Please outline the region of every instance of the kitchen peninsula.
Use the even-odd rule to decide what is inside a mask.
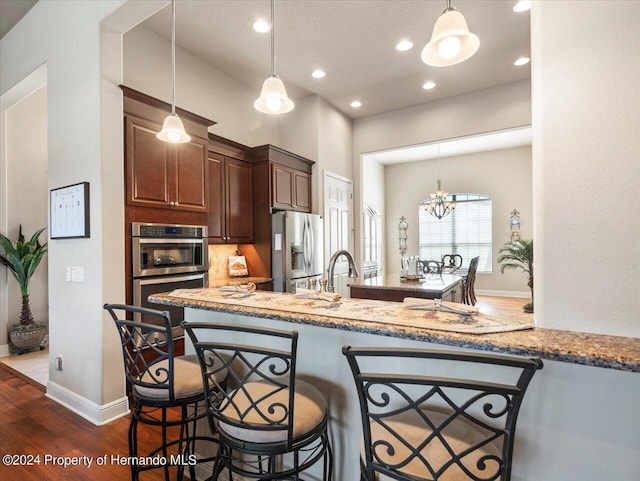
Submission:
[[[405,320],[420,316],[427,321],[436,313],[425,311],[408,313],[402,304],[379,301],[349,299],[334,303],[309,299],[298,299],[292,294],[257,292],[250,296],[211,289],[197,289],[152,295],[150,302],[184,307],[187,320],[249,324],[299,332],[297,372],[301,378],[311,382],[328,396],[336,464],[335,480],[357,479],[360,436],[359,406],[351,374],[341,351],[343,345],[404,348],[422,348],[443,346],[541,357],[546,360],[544,368],[533,380],[522,407],[516,436],[514,475],[524,481],[563,479],[580,480],[611,479],[632,480],[640,467],[640,462],[635,455],[640,447],[640,421],[629,413],[637,412],[640,384],[636,378],[640,370],[640,339],[534,328],[487,334],[460,333],[409,325]],[[192,347],[188,345],[185,351],[192,352]]]

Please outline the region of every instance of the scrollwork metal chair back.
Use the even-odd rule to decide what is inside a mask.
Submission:
[[[510,480],[514,437],[517,417],[526,389],[536,370],[543,368],[541,359],[527,359],[496,355],[421,349],[394,350],[390,349],[355,348],[345,346],[343,350],[353,374],[359,398],[363,427],[364,454],[361,464],[362,480],[367,481],[386,479],[409,481],[425,480],[432,481],[477,481]],[[498,373],[509,378],[510,382],[498,383],[493,380],[475,380],[464,377],[463,373],[481,371],[491,369],[490,379]],[[374,367],[389,365],[388,358],[399,359],[402,371],[379,373]],[[454,369],[455,377],[442,377],[450,368]],[[373,367],[376,372],[362,372],[363,367]]]
[[[283,331],[252,326],[206,322],[183,322],[182,325],[194,345],[201,367],[211,430],[219,434],[220,447],[211,479],[216,481],[224,469],[229,469],[229,479],[235,479],[236,474],[245,478],[262,480],[303,479],[299,474],[320,460],[324,460],[323,481],[332,480],[332,455],[327,430],[327,407],[322,395],[313,385],[296,379],[296,358],[298,335],[296,331]],[[220,370],[229,370],[228,389],[216,384],[215,377]]]
[[[159,311],[122,305],[111,304],[104,306],[114,320],[120,336],[124,360],[125,374],[128,387],[138,394],[149,390],[166,391],[167,395],[162,397],[171,401],[175,400],[174,375],[174,348],[169,313],[165,311]],[[157,319],[158,324],[151,324],[118,318],[117,310],[134,314],[140,314]]]
[[[297,347],[297,331],[290,332],[243,327],[234,325],[188,322],[184,326],[194,345],[203,370],[203,378],[206,396],[211,415],[219,422],[238,428],[249,428],[253,430],[274,431],[286,431],[289,446],[293,438],[290,420],[293,414],[295,387],[295,354]],[[207,341],[199,339],[202,329],[250,333],[290,340],[290,349],[286,351],[263,347],[251,346],[215,341]],[[229,370],[228,385],[230,389],[226,390],[215,382],[217,372]],[[284,400],[279,393],[287,393]]]
[[[434,260],[421,260],[423,276],[424,275],[428,277],[431,276],[442,276],[442,270],[443,266],[442,262]]]
[[[458,269],[462,266],[463,262],[463,257],[458,254],[447,254],[442,256],[442,262],[444,267],[450,269]]]

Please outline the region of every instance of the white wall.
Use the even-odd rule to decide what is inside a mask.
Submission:
[[[0,42],[0,94],[6,92],[43,64],[47,64],[48,189],[85,181],[90,183],[91,237],[87,239],[55,240],[49,242],[49,290],[50,378],[46,394],[98,424],[127,412],[121,381],[114,387],[110,374],[119,368],[120,358],[104,359],[102,353],[118,351],[116,338],[112,324],[108,325],[102,305],[106,302],[124,301],[124,266],[106,255],[113,253],[112,246],[123,246],[123,221],[105,224],[105,219],[122,219],[123,208],[122,157],[122,115],[120,95],[112,96],[121,80],[117,74],[110,80],[103,78],[101,22],[114,14],[123,26],[127,19],[137,22],[164,5],[166,1],[128,2],[114,1],[38,2]],[[65,266],[83,266],[85,274],[85,283],[63,283]],[[64,357],[64,371],[56,371],[52,368],[54,359],[60,352]],[[119,72],[120,40],[111,45]]]
[[[401,257],[398,250],[398,223],[401,216],[407,217],[407,255],[419,254],[419,203],[436,190],[438,177],[442,180],[442,188],[448,192],[474,193],[491,196],[493,209],[493,273],[479,273],[476,279],[475,291],[504,291],[508,294],[521,293],[522,297],[530,297],[527,274],[513,271],[501,274],[497,263],[498,249],[510,239],[510,213],[514,208],[519,210],[522,221],[521,232],[523,238],[531,238],[533,230],[531,164],[531,148],[527,146],[463,155],[459,156],[389,165],[385,166],[385,190],[387,219],[386,230],[387,258],[389,262],[388,274],[394,273],[399,274]]]
[[[640,264],[637,245],[640,234],[640,205],[637,201],[640,178],[640,64],[637,59],[637,47],[640,43],[640,2],[602,1],[534,1],[532,16],[533,145],[536,282],[536,321],[544,327],[640,337],[640,317],[635,303],[640,293],[637,275]]]
[[[8,210],[6,235],[13,240],[17,239],[20,224],[24,235],[28,239],[39,229],[48,225],[47,153],[47,88],[43,87],[8,109],[6,114],[7,132],[6,156],[7,160],[7,204],[12,207]],[[48,321],[48,259],[46,255],[30,281],[29,291],[30,305],[35,320]],[[17,282],[11,277],[8,284],[8,315],[6,321],[10,326],[18,321],[21,310],[21,293]],[[6,344],[7,324],[0,324],[0,344]],[[46,230],[40,236],[40,243],[46,242],[48,234]]]

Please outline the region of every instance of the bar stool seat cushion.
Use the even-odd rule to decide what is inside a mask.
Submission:
[[[284,442],[287,438],[287,424],[279,424],[283,429],[271,430],[264,430],[258,428],[268,426],[271,423],[286,423],[288,419],[283,419],[287,413],[283,407],[289,405],[289,388],[280,389],[271,383],[257,381],[244,384],[244,389],[230,393],[229,396],[233,396],[235,407],[230,403],[226,406],[227,400],[222,401],[221,413],[229,419],[240,420],[239,411],[243,417],[242,422],[251,425],[255,425],[258,429],[254,429],[234,426],[223,422],[219,422],[219,429],[231,437],[249,442],[261,443]],[[303,381],[296,380],[295,387],[293,430],[293,439],[298,438],[311,431],[322,423],[325,417],[327,409],[326,401],[320,391],[313,386]],[[257,409],[250,407],[252,400],[257,401]],[[249,393],[248,397],[244,390]]]
[[[458,415],[441,433],[447,443],[455,454],[459,455],[467,449],[483,442],[493,433]],[[374,463],[395,465],[409,457],[411,453],[407,446],[379,423],[372,422],[371,426],[372,444],[383,441],[374,452]],[[384,422],[411,446],[416,447],[425,441],[432,431],[415,409],[395,416],[385,418]],[[480,470],[477,465],[480,459],[486,456],[502,459],[501,441],[495,440],[475,450],[460,459],[460,463],[478,478],[489,479],[499,468],[495,460],[485,458],[485,470]],[[442,441],[436,436],[420,451],[420,455],[429,463],[434,471],[438,471],[447,462],[451,460],[451,456]],[[414,457],[407,465],[397,470],[414,477],[410,479],[425,479],[430,480],[434,477],[419,458]],[[457,463],[453,462],[437,480],[442,481],[467,481],[471,479]],[[450,413],[428,410],[423,410],[436,427],[440,426],[448,417]],[[378,473],[377,481],[395,481],[397,479]],[[394,455],[389,454],[388,444],[391,445],[395,451]]]
[[[174,395],[175,399],[184,399],[200,394],[204,395],[203,378],[198,358],[196,354],[174,357]],[[168,371],[169,361],[165,359],[149,367],[141,379],[143,382],[154,383],[160,386],[164,383],[168,383]],[[135,392],[139,397],[156,400],[169,400],[168,384],[166,388],[155,388],[140,386],[134,386]],[[216,373],[216,382],[221,383],[227,376],[228,370],[224,369]]]

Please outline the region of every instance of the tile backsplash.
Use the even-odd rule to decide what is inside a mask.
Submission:
[[[235,256],[238,249],[238,244],[223,244],[219,245],[215,245],[209,245],[209,259],[210,261],[209,276],[210,283],[215,280],[225,279],[229,278],[228,261],[229,256]]]

